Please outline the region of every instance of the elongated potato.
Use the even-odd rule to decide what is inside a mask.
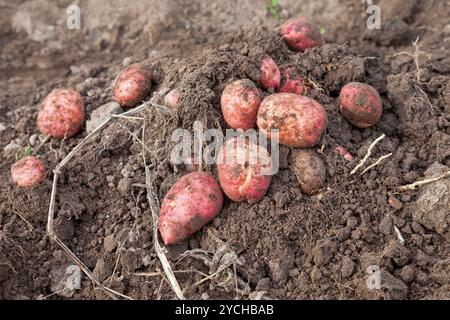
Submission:
[[[161,207],[159,221],[159,230],[163,240],[166,245],[176,244],[186,239],[213,219],[220,212],[223,202],[223,195],[220,187],[212,175],[204,172],[194,172],[181,177],[170,189],[164,198]]]
[[[221,106],[223,115],[226,122],[231,128],[244,130],[254,128],[256,124],[256,118],[261,99],[261,94],[259,90],[252,81],[245,79],[241,79],[233,82],[226,86],[221,97]]]
[[[263,100],[258,111],[257,121],[258,129],[270,138],[273,138],[271,129],[276,129],[280,132],[274,133],[278,138],[280,143],[289,147],[306,148],[314,146],[319,140],[327,125],[327,117],[326,112],[320,103],[310,98],[291,93],[277,93],[268,96]]]
[[[234,137],[226,142],[219,151],[218,158],[218,171],[220,184],[225,194],[232,200],[238,202],[246,201],[251,204],[258,202],[264,197],[270,185],[271,179],[272,160],[266,148],[256,144],[245,138]]]
[[[54,89],[44,100],[39,111],[37,119],[38,130],[44,134],[49,135],[55,138],[70,138],[79,132],[83,125],[85,112],[83,99],[78,92],[70,89]]]

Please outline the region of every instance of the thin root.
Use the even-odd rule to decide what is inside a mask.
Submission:
[[[376,162],[372,164],[362,171],[360,175],[362,175],[369,170],[376,166],[383,160],[390,157],[394,153],[389,153],[389,154],[381,156]]]
[[[398,187],[397,190],[397,192],[403,192],[409,190],[414,190],[416,187],[430,183],[435,182],[439,180],[443,179],[450,176],[450,170],[436,177],[428,179],[426,179],[414,182],[414,183]]]
[[[24,221],[29,227],[32,230],[34,230],[34,228],[32,224],[27,220],[18,212],[15,209],[13,212],[18,215],[20,219]]]
[[[355,168],[351,171],[350,175],[352,175],[356,173],[358,169],[360,169],[368,159],[372,152],[372,150],[378,142],[385,138],[385,134],[382,134],[381,136],[374,140],[372,144],[369,147],[365,156],[364,157]]]

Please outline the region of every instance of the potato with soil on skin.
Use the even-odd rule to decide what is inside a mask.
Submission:
[[[255,143],[244,137],[234,137],[226,142],[219,151],[218,156],[218,171],[220,184],[225,194],[232,200],[238,202],[246,201],[250,204],[258,202],[263,198],[269,188],[272,176],[272,160],[266,148]]]
[[[163,240],[166,245],[176,244],[186,239],[209,222],[218,214],[222,207],[223,201],[223,196],[221,188],[214,178],[210,174],[203,172],[194,172],[181,177],[170,189],[164,198],[161,207],[159,219],[159,230]]]
[[[256,124],[256,118],[261,101],[261,94],[259,90],[252,81],[245,79],[237,80],[227,85],[223,91],[221,98],[221,107],[224,118],[227,124],[232,128],[245,130],[254,128]]]
[[[289,147],[306,148],[314,146],[319,140],[327,125],[327,117],[326,112],[320,103],[310,98],[290,93],[277,93],[268,96],[263,100],[258,111],[257,124],[260,131],[270,138],[274,138],[273,134],[278,136],[279,143]],[[272,133],[271,129],[279,129],[278,133]]]
[[[181,92],[180,90],[176,88],[177,89],[173,89],[166,94],[164,98],[164,103],[170,107],[174,109],[176,109],[181,101]]]
[[[304,18],[298,18],[300,19],[293,18],[295,19],[290,19],[283,23],[281,26],[280,32],[283,39],[290,49],[297,51],[305,51],[306,49],[316,47],[325,44],[325,40],[322,36],[318,27]]]
[[[149,67],[137,63],[131,65],[122,72],[118,78],[115,85],[114,92],[115,100],[123,107],[131,108],[135,106],[143,100],[151,88],[152,72]]]
[[[283,69],[282,75],[281,85],[278,92],[283,93],[294,93],[300,95],[307,95],[309,88],[302,77],[296,73],[293,67],[287,67]]]
[[[17,185],[21,187],[30,187],[35,186],[43,182],[46,178],[46,170],[45,166],[41,160],[33,156],[29,156],[16,162],[11,168],[11,177],[13,182]]]
[[[382,113],[382,103],[381,98],[376,89],[369,85],[357,82],[353,82],[346,85],[341,89],[339,98],[340,100],[340,112],[348,121],[357,127],[362,128],[367,128],[372,126],[380,120]]]
[[[302,192],[306,194],[311,195],[315,193],[322,188],[325,182],[326,170],[322,160],[314,151],[310,150],[303,150],[297,149],[292,151],[291,156],[291,163],[290,167],[296,176],[299,182]]]
[[[268,56],[261,60],[260,72],[261,70],[260,79],[260,83],[261,87],[267,90],[271,89],[275,90],[279,88],[280,84],[281,75],[279,67],[276,63],[271,57]]]
[[[83,125],[85,112],[83,99],[78,92],[70,89],[53,89],[50,93],[44,100],[39,111],[37,119],[37,125],[40,132],[55,138],[70,138],[79,132]]]

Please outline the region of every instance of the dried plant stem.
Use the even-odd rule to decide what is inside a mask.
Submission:
[[[93,282],[96,285],[113,299],[117,299],[119,297],[127,299],[131,299],[130,297],[115,291],[103,285],[82,262],[62,241],[55,233],[53,227],[54,215],[56,203],[56,199],[58,179],[62,169],[96,134],[106,126],[113,117],[110,116],[93,131],[89,134],[74,148],[69,153],[55,168],[53,171],[54,173],[48,214],[47,227],[47,232],[51,240],[60,246],[66,253],[81,269]],[[139,112],[150,105],[150,103],[146,102],[137,107],[122,114],[124,117]]]
[[[356,173],[358,169],[360,169],[368,159],[372,152],[372,150],[378,142],[385,138],[385,134],[382,134],[381,136],[374,140],[370,146],[369,147],[365,156],[351,172],[350,175],[352,175]]]
[[[27,224],[31,230],[34,230],[34,228],[32,224],[27,220],[18,212],[16,210],[12,211],[19,216],[19,218]]]
[[[155,251],[162,265],[163,269],[172,288],[175,293],[180,300],[185,300],[184,294],[180,287],[178,283],[163,249],[159,243],[158,234],[158,210],[159,206],[158,203],[157,198],[154,192],[153,183],[150,177],[149,167],[148,169],[147,162],[145,152],[145,123],[144,121],[143,130],[143,134],[141,142],[142,144],[142,155],[145,169],[147,196],[152,216],[153,241],[154,245]]]
[[[40,141],[40,144],[34,149],[33,154],[34,155],[38,154],[37,153],[41,148],[50,138],[51,137],[47,135],[41,143]]]

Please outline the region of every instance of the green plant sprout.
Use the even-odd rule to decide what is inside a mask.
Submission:
[[[268,12],[278,21],[280,20],[279,7],[279,0],[269,0],[269,2],[266,7]]]
[[[24,147],[23,148],[18,150],[15,155],[16,161],[23,157],[26,157],[32,154],[33,150],[34,149],[30,146],[28,145]]]

